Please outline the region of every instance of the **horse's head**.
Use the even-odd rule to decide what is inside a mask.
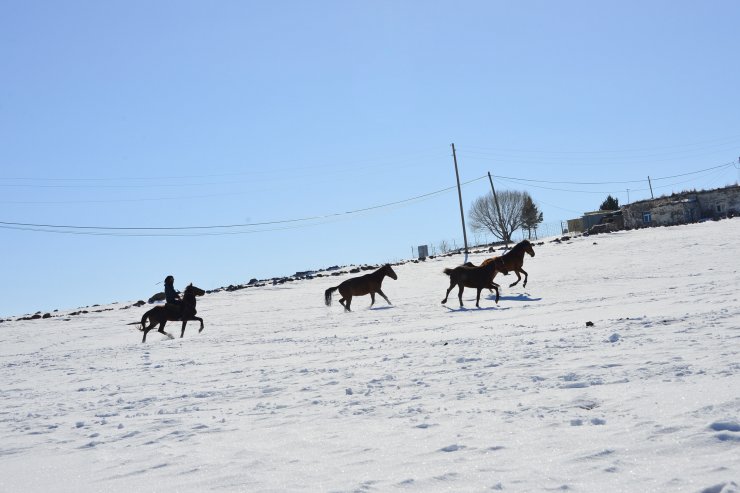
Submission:
[[[528,240],[523,240],[522,243],[524,246],[525,252],[527,253],[532,257],[536,256],[532,245]]]
[[[192,283],[185,288],[185,294],[190,294],[194,296],[203,296],[205,293],[205,291],[195,286],[194,287]]]
[[[393,269],[392,268],[390,264],[386,264],[383,266],[383,270],[385,274],[395,280],[397,280],[397,275]]]

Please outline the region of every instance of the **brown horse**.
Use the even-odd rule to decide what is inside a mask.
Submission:
[[[379,294],[391,305],[390,301],[380,288],[385,275],[395,280],[397,276],[390,264],[385,264],[377,270],[372,273],[346,280],[337,286],[330,288],[325,291],[325,302],[327,306],[331,306],[332,294],[335,290],[339,290],[339,294],[343,297],[338,300],[344,307],[346,311],[351,311],[350,307],[353,296],[371,295],[371,308],[375,302],[375,293]]]
[[[196,312],[196,296],[201,296],[205,294],[205,291],[190,284],[185,289],[179,311],[174,307],[169,304],[157,306],[148,311],[142,316],[141,323],[141,329],[144,333],[142,342],[146,341],[147,333],[159,324],[159,332],[172,338],[171,334],[163,331],[167,321],[182,321],[181,339],[184,336],[185,328],[187,321],[194,320],[200,322],[199,334],[204,328],[203,319],[195,316]],[[147,318],[150,322],[150,325],[146,325]]]
[[[534,257],[535,253],[531,243],[525,239],[517,244],[509,251],[499,257],[495,257],[492,259],[487,259],[488,262],[498,258],[503,262],[505,269],[504,274],[507,271],[511,271],[515,272],[517,276],[517,280],[508,287],[512,287],[518,283],[521,279],[520,273],[524,274],[524,281],[522,286],[526,287],[528,276],[527,272],[522,269],[524,256],[525,252]],[[494,278],[496,273],[494,271]]]
[[[468,287],[477,289],[476,307],[479,307],[480,294],[482,289],[486,288],[496,291],[496,303],[498,303],[499,297],[498,284],[492,282],[493,276],[499,271],[506,273],[503,263],[498,256],[484,263],[477,267],[469,263],[452,269],[448,268],[444,269],[444,273],[450,276],[450,284],[442,304],[446,303],[451,290],[457,285],[459,289],[458,296],[461,308],[463,307],[462,296],[465,287]]]

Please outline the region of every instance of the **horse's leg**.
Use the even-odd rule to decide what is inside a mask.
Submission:
[[[204,327],[203,319],[199,317],[194,317],[194,320],[196,320],[200,322],[200,326],[199,333],[200,333],[203,331]]]
[[[345,298],[344,299],[343,297],[339,299],[339,303],[345,308],[346,311]]]
[[[495,278],[498,273],[498,271],[496,270],[494,270],[492,275],[491,278],[491,283],[495,286],[497,286],[497,284],[493,282],[494,277]],[[489,291],[493,292],[493,289],[489,288]],[[497,297],[498,295],[498,290],[497,292]]]
[[[492,283],[493,289],[495,290],[496,294],[495,302],[498,304],[499,298],[499,285],[495,283]]]
[[[510,287],[512,287],[516,285],[521,279],[521,277],[519,273],[520,269],[517,269],[514,271],[517,276],[517,281],[513,282],[515,283],[510,284]]]
[[[520,268],[520,270],[523,274],[524,272],[525,278],[523,283],[523,287],[526,287],[528,276],[527,272]]]
[[[164,328],[166,324],[167,320],[166,319],[162,321],[161,320],[159,327],[158,332],[162,333],[162,334],[167,336],[171,339],[174,337],[170,334],[164,331]]]
[[[386,300],[389,305],[393,305],[392,304],[388,298],[382,291],[379,287],[378,292],[385,300]]]
[[[184,334],[187,322],[187,319],[185,319],[182,321],[181,338],[185,337],[184,336]]]
[[[350,306],[352,298],[352,295],[348,295],[345,301],[346,301],[344,306],[346,311],[349,312],[351,311]]]
[[[450,285],[446,292],[445,298],[443,299],[441,303],[444,304],[447,302],[449,294],[453,288],[456,284],[451,278],[450,280]]]
[[[371,303],[370,307],[372,307],[374,305],[375,301],[375,293],[373,292],[370,293],[371,299]]]
[[[463,307],[462,294],[464,290],[464,285],[461,281],[458,285],[459,288],[458,295],[460,305],[461,309]]]
[[[481,287],[479,288],[477,288],[477,292],[476,305],[477,308],[481,308],[479,306],[480,295],[483,288]]]

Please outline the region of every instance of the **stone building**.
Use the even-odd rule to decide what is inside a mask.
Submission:
[[[664,197],[636,202],[622,207],[625,228],[634,228],[682,224],[694,222],[704,219],[716,219],[740,214],[740,186],[733,185],[713,190],[683,192]]]
[[[608,225],[608,229],[613,230],[621,229],[624,227],[622,219],[622,215],[621,211],[602,211],[585,212],[581,218],[568,220],[568,231],[572,233],[581,232],[587,232],[595,226],[604,225]]]

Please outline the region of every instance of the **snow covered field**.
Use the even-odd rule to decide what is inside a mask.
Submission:
[[[200,335],[192,322],[183,338],[170,340],[153,331],[142,345],[140,332],[125,323],[136,321],[150,306],[80,315],[0,323],[0,492],[296,491],[417,491],[738,492],[740,485],[740,218],[723,221],[578,238],[566,243],[535,246],[536,256],[524,258],[530,283],[507,288],[516,276],[496,277],[503,290],[498,307],[486,293],[476,310],[473,289],[465,292],[466,309],[459,310],[454,290],[446,307],[440,304],[449,280],[441,270],[462,263],[462,255],[397,266],[398,281],[386,278],[382,287],[394,306],[379,299],[371,310],[369,296],[353,299],[353,313],[344,313],[335,292],[332,307],[323,305],[324,290],[351,276],[327,277],[199,297],[199,313],[207,325]],[[179,337],[179,324],[169,324],[167,329]],[[488,255],[478,254],[469,259],[477,263]]]

